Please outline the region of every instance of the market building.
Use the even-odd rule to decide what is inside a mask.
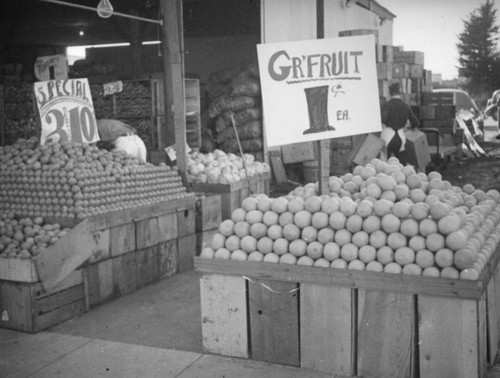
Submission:
[[[147,359],[158,370],[142,370],[143,364],[125,363],[131,375],[200,376],[197,369],[240,377],[265,368],[265,376],[494,377],[499,338],[500,300],[499,286],[500,194],[496,187],[481,189],[469,183],[460,186],[445,177],[443,167],[457,156],[486,156],[476,139],[479,128],[474,120],[458,117],[453,92],[433,92],[432,72],[426,67],[424,53],[393,45],[393,25],[398,17],[375,0],[157,0],[3,1],[0,7],[0,334],[0,354],[10,358],[0,362],[10,376],[85,374],[58,349],[62,369],[53,359],[22,366],[22,350],[11,347],[18,339],[19,346],[60,334],[91,338],[103,351],[119,347],[101,341],[120,342],[130,356],[138,345],[159,348],[140,351],[163,357]],[[395,83],[399,89],[398,97],[419,120],[419,128],[404,128],[404,160],[386,155],[385,127],[381,120]],[[78,351],[88,341],[68,339]],[[202,355],[215,357],[209,367],[203,365]],[[107,364],[99,361],[92,374]],[[161,349],[187,354],[166,354]]]

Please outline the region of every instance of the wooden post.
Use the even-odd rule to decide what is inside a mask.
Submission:
[[[186,167],[185,151],[186,151],[185,115],[183,51],[182,16],[182,4],[181,0],[161,0],[161,9],[163,21],[162,34],[162,49],[164,80],[165,108],[166,128],[160,131],[159,144],[159,148],[162,149],[175,143],[175,147],[177,159],[176,163],[183,178],[185,177]]]
[[[318,176],[319,186],[319,194],[329,194],[330,190],[329,189],[330,165],[330,139],[323,139],[318,142],[318,153],[319,167],[318,165],[319,172]]]

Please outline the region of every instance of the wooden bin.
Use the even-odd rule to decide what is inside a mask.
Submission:
[[[390,377],[452,377],[463,378],[484,377],[498,350],[500,298],[500,275],[497,255],[477,281],[460,280],[256,262],[247,262],[195,259],[195,268],[200,274],[202,325],[202,339],[205,352],[302,367],[337,376]]]
[[[197,197],[196,202],[196,223],[197,245],[197,256],[201,251],[202,249],[209,245],[213,237],[217,232],[222,219],[220,210],[221,208],[221,196],[217,194],[209,194],[207,195],[202,195]]]
[[[235,183],[227,184],[214,184],[194,183],[192,186],[193,191],[199,195],[204,194],[219,194],[221,197],[221,212],[222,220],[229,219],[233,211],[241,206],[241,201],[252,194],[270,194],[270,171],[262,174],[257,174],[248,180],[243,180]]]
[[[193,268],[193,258],[196,254],[195,209],[195,196],[120,211],[86,219],[74,227],[65,237],[54,244],[54,250],[46,250],[32,260],[10,259],[0,258],[0,327],[30,332],[37,332],[71,318],[102,302],[124,295],[161,279]],[[54,281],[54,277],[68,277],[60,281]]]
[[[4,271],[0,278],[0,327],[34,333],[72,318],[87,310],[83,277],[81,269],[74,272],[56,287],[47,293],[38,281],[35,270],[34,263],[30,260],[21,260],[22,264],[12,263],[14,259],[6,259],[0,258],[0,265],[11,266],[17,265],[15,270],[11,270],[9,275]],[[23,279],[28,282],[18,281]]]

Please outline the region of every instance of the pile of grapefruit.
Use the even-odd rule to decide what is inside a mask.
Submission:
[[[210,246],[201,251],[201,258],[279,263],[402,274],[431,276],[458,279],[477,279],[495,250],[500,239],[500,194],[497,190],[482,191],[469,184],[458,187],[443,179],[439,172],[422,173],[409,166],[403,166],[395,157],[385,161],[374,159],[365,166],[358,166],[342,177],[329,177],[329,195],[319,195],[317,182],[294,189],[288,196],[273,198],[260,194],[244,199],[240,208],[233,211],[231,218],[223,221]]]

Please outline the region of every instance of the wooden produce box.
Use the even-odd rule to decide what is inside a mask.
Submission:
[[[270,172],[256,175],[247,180],[242,180],[238,182],[229,184],[210,184],[196,183],[192,184],[193,191],[199,195],[204,194],[219,194],[221,197],[221,212],[222,220],[229,219],[234,210],[240,207],[241,201],[252,194],[270,194],[270,181],[271,179]]]
[[[410,377],[432,378],[440,377],[472,378],[485,376],[488,365],[492,364],[498,350],[500,298],[500,276],[497,252],[477,281],[460,280],[269,263],[195,259],[195,268],[200,274],[202,325],[202,339],[205,352],[301,367],[336,376],[389,377],[399,378]]]
[[[193,258],[196,254],[196,233],[195,229],[196,215],[195,208],[197,200],[193,197],[170,201],[160,204],[122,211],[95,218],[93,222],[95,233],[99,235],[99,245],[101,253],[86,266],[84,272],[88,282],[89,305],[92,306],[129,293],[159,280],[193,268]]]
[[[318,157],[317,144],[316,142],[303,142],[299,143],[296,143],[285,145],[281,147],[283,163],[286,164],[296,163],[314,160],[317,160]]]
[[[37,279],[34,264],[31,260],[22,260],[24,268],[20,269],[20,264],[15,271],[15,279],[27,279],[27,282],[0,279],[0,327],[33,333],[37,332],[72,318],[88,310],[88,304],[86,300],[83,276],[81,269],[75,271],[61,283],[47,293]],[[18,259],[1,259],[11,262]],[[1,267],[4,261],[0,261]]]
[[[196,200],[196,229],[197,241],[196,245],[197,249],[197,256],[201,251],[201,250],[209,245],[213,237],[218,230],[218,228],[222,220],[220,209],[221,209],[221,196],[217,194],[206,195],[198,196]]]
[[[195,207],[195,196],[157,204],[119,211],[85,219],[72,228],[66,236],[31,260],[0,258],[0,326],[27,332],[37,332],[71,318],[95,305],[131,292],[161,279],[193,268],[193,258],[196,254]]]

